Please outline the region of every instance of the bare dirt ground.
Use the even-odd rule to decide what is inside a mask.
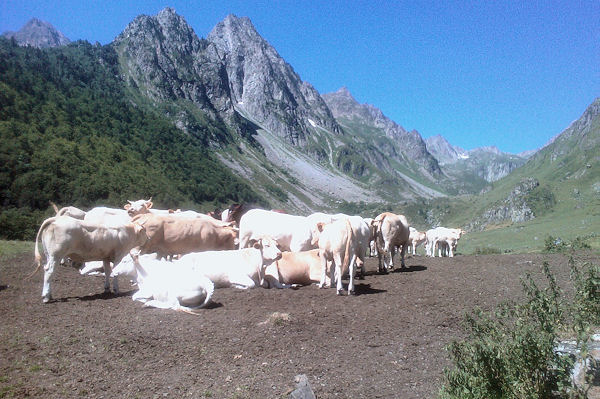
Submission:
[[[252,290],[221,289],[215,292],[212,305],[198,316],[171,311],[148,308],[130,299],[134,290],[124,278],[120,283],[124,293],[118,296],[102,294],[102,277],[83,277],[74,269],[62,267],[55,272],[53,291],[56,302],[41,304],[42,272],[24,281],[33,268],[33,255],[21,256],[0,262],[0,397],[65,398],[283,398],[295,387],[294,375],[306,374],[317,398],[435,398],[443,380],[443,370],[450,365],[445,345],[464,336],[460,325],[464,314],[477,306],[489,310],[501,301],[522,296],[520,278],[528,270],[539,276],[541,263],[548,261],[560,284],[567,284],[569,271],[567,257],[560,255],[529,255],[462,256],[432,259],[421,256],[407,258],[407,269],[384,275],[376,275],[376,259],[367,260],[367,277],[358,281],[356,297],[336,296],[333,289],[320,290],[315,286],[281,290],[260,288]],[[598,264],[599,256],[587,255],[585,259]]]

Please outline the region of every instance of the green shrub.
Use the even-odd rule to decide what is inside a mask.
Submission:
[[[586,238],[578,236],[571,242],[563,240],[559,237],[555,237],[548,235],[544,242],[544,251],[550,253],[557,253],[566,252],[570,250],[573,251],[585,249],[591,249],[590,245],[586,242]]]
[[[591,324],[600,322],[600,268],[588,266],[584,271],[580,271],[571,259],[571,278],[573,282],[575,300],[566,300],[549,270],[548,264],[544,262],[543,271],[549,286],[541,290],[529,273],[522,281],[526,298],[525,302],[520,304],[505,302],[495,312],[487,313],[478,310],[467,316],[465,323],[467,337],[464,341],[451,343],[448,348],[454,367],[445,371],[445,383],[440,392],[440,398],[568,398],[585,397],[586,393],[572,386],[570,375],[574,360],[555,351],[555,346],[561,336],[570,331],[576,334],[583,356],[586,357],[585,347]]]

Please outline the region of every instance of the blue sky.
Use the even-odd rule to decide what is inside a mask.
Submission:
[[[577,119],[600,94],[600,1],[427,1],[423,0],[403,1],[241,1],[210,0],[196,1],[98,1],[0,0],[0,31],[17,30],[31,18],[36,17],[51,23],[71,40],[83,39],[108,44],[139,14],[154,15],[168,5],[183,16],[201,38],[229,13],[249,17],[258,31],[301,76],[323,94],[346,86],[360,103],[369,103],[381,109],[384,114],[408,130],[416,129],[425,138],[441,133],[451,144],[467,149],[490,145],[512,153],[539,148]]]

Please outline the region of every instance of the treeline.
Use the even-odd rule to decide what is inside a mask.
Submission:
[[[213,156],[201,137],[187,135],[173,126],[171,122],[148,107],[137,105],[131,100],[119,75],[117,54],[111,46],[92,45],[81,41],[65,47],[44,50],[17,46],[14,41],[0,39],[0,237],[7,239],[31,239],[44,216],[49,213],[49,202],[87,208],[99,203],[119,207],[129,199],[153,197],[154,202],[164,207],[195,206],[236,202],[266,202],[247,185],[234,175]]]

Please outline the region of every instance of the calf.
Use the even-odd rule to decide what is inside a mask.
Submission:
[[[435,257],[435,250],[438,249],[438,256],[446,256],[453,257],[456,250],[458,240],[464,234],[464,230],[460,229],[454,229],[442,227],[437,227],[437,228],[428,230],[426,233],[426,255]]]
[[[40,239],[47,262],[44,267],[44,282],[42,292],[43,302],[48,302],[52,299],[50,281],[56,265],[64,258],[68,257],[75,261],[80,262],[102,260],[105,273],[105,292],[110,290],[110,262],[117,264],[133,248],[144,244],[147,239],[146,233],[143,227],[131,223],[118,226],[109,226],[93,224],[86,221],[72,218],[68,216],[60,216],[47,219],[42,223],[36,237],[35,246],[35,258],[38,270],[43,260],[38,247]],[[118,292],[118,284],[116,278],[113,282],[114,291]]]
[[[420,245],[426,241],[427,237],[425,232],[420,232],[414,228],[413,227],[409,227],[410,232],[409,236],[408,247],[409,254],[416,255],[416,248]]]

